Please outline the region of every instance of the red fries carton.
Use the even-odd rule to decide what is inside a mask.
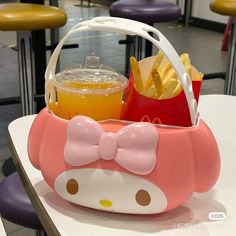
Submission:
[[[129,81],[129,85],[126,90],[126,96],[123,108],[122,119],[126,120],[135,121],[144,121],[153,123],[158,124],[163,124],[177,126],[192,126],[187,101],[186,97],[183,90],[176,96],[168,99],[154,99],[143,95],[139,93],[136,89],[134,85],[134,79],[132,73],[130,73]],[[201,86],[202,80],[194,80],[195,74],[199,72],[192,66],[191,74],[193,90],[194,96],[197,102],[199,97]],[[153,57],[143,59],[139,63],[140,69],[144,79],[150,71],[152,66],[152,62],[155,58]]]

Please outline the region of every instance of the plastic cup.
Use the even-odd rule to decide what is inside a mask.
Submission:
[[[56,75],[56,81],[50,81],[48,85],[50,96],[48,103],[48,107],[55,115],[64,119],[70,119],[77,115],[86,115],[96,120],[115,119],[120,119],[122,107],[122,100],[124,92],[128,82],[127,78],[111,70],[95,68],[96,69],[86,68],[79,68],[75,69],[70,69]]]

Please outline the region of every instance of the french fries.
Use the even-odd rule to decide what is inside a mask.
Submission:
[[[151,68],[150,72],[146,78],[146,81],[143,77],[139,66],[139,62],[133,57],[130,58],[131,70],[134,78],[134,82],[136,90],[144,96],[156,99],[168,99],[176,96],[182,91],[182,87],[178,78],[175,70],[172,65],[164,56],[163,52],[159,51],[159,52],[155,58]],[[187,72],[192,80],[202,80],[203,74],[199,72],[191,65],[191,61],[187,53],[183,53],[180,57]]]
[[[191,62],[188,54],[187,53],[183,53],[180,57],[180,58],[182,61],[184,65],[186,70],[190,77],[191,79]]]
[[[158,68],[159,68],[162,61],[164,57],[164,55],[161,51],[160,53],[158,53],[156,57],[152,67],[151,72],[155,69],[158,70]],[[150,73],[147,80],[144,85],[144,88],[145,90],[149,88],[153,85],[153,78],[152,73]]]
[[[178,84],[178,81],[174,78],[172,78],[167,81],[166,82],[164,85],[164,87],[163,92],[159,98],[160,99],[167,99],[173,97],[173,92]]]
[[[173,66],[169,63],[166,63],[165,65],[160,68],[159,69],[158,71],[161,77],[162,78],[166,77],[165,76],[172,67]]]
[[[157,70],[155,69],[154,68],[151,74],[154,85],[156,89],[156,97],[159,98],[163,92],[163,86],[161,78]]]
[[[135,83],[135,86],[138,92],[139,90],[140,94],[142,92],[144,88],[142,78],[140,69],[139,64],[135,57],[131,57],[130,60],[131,68]]]

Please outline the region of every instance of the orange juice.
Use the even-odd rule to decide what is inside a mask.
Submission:
[[[62,75],[63,79],[59,78],[59,81],[55,81],[54,88],[55,90],[54,99],[49,99],[48,108],[56,115],[62,118],[66,119],[70,119],[77,115],[85,115],[90,117],[96,120],[113,119],[120,119],[122,105],[122,101],[124,90],[127,84],[127,79],[124,77],[113,71],[99,70],[83,70],[82,73],[75,71],[70,72],[69,77],[67,73],[66,75]],[[72,74],[76,75],[71,77]]]

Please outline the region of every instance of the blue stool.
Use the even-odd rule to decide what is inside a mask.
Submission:
[[[156,23],[161,22],[165,22],[178,20],[181,14],[181,10],[176,4],[161,0],[120,0],[113,3],[110,7],[110,15],[114,17],[118,17],[130,19],[145,23],[146,23],[152,26]],[[139,61],[143,55],[142,38],[138,37],[127,36],[126,40],[120,41],[121,44],[126,44],[125,72],[127,75],[129,68],[129,59],[131,55],[135,56]],[[144,56],[148,57],[152,55],[152,43],[148,41],[145,41],[145,47]]]

